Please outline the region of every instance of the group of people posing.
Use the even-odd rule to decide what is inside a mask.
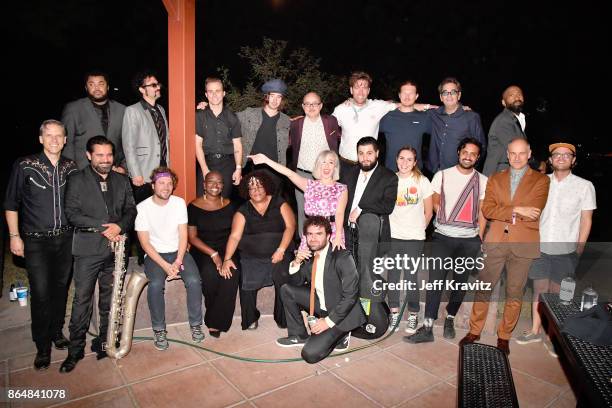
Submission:
[[[99,71],[85,75],[86,97],[67,104],[61,121],[46,120],[38,133],[43,152],[16,160],[4,203],[13,254],[25,257],[31,292],[32,336],[37,348],[34,367],[43,370],[50,365],[51,346],[70,350],[59,371],[70,372],[84,356],[86,334],[92,314],[94,285],[99,284],[99,333],[90,348],[104,359],[114,259],[110,243],[122,240],[134,229],[148,282],[147,297],[156,349],[167,350],[164,291],[167,280],[182,279],[187,292],[187,311],[193,342],[204,340],[203,322],[211,337],[219,337],[231,327],[238,293],[240,297],[242,330],[258,329],[257,295],[260,288],[274,285],[274,321],[289,334],[276,342],[281,347],[302,347],[302,358],[313,364],[334,351],[348,348],[351,334],[370,339],[400,325],[400,293],[396,290],[380,293],[374,289],[372,267],[375,257],[423,256],[426,230],[434,217],[430,258],[475,258],[484,250],[484,266],[478,273],[479,281],[495,285],[506,270],[506,302],[498,333],[498,347],[508,353],[509,341],[520,314],[523,291],[529,276],[534,280],[534,302],[539,293],[558,290],[561,279],[574,273],[577,259],[590,233],[592,211],[596,208],[594,185],[570,172],[576,162],[576,146],[562,141],[549,146],[552,174],[546,175],[530,167],[531,148],[527,139],[522,89],[510,86],[502,94],[503,110],[491,125],[487,143],[478,114],[460,104],[461,84],[454,78],[445,78],[438,87],[442,105],[417,104],[418,88],[412,80],[400,84],[398,102],[368,99],[372,81],[368,73],[356,72],[349,77],[350,99],[336,107],[332,115],[321,114],[322,102],[316,91],[303,95],[304,116],[292,119],[282,112],[288,86],[277,78],[262,84],[263,104],[235,114],[223,105],[223,83],[215,77],[205,81],[207,104],[196,112],[195,154],[198,164],[198,197],[187,205],[183,199],[172,194],[178,180],[169,160],[170,135],[164,109],[157,103],[162,86],[153,72],[143,72],[134,82],[141,99],[128,108],[108,98],[108,77]],[[419,328],[420,296],[418,286],[409,292],[405,342],[416,343],[433,341],[433,324],[438,316],[443,288],[435,285],[426,290],[424,320]],[[478,341],[487,316],[490,292],[482,289],[475,294],[469,332],[462,342]],[[455,271],[434,263],[427,281],[467,282],[476,264]],[[454,319],[462,303],[466,290],[450,290],[444,323],[444,337],[455,338]],[[67,340],[62,334],[70,276],[76,286]],[[387,281],[414,280],[419,275],[398,266],[388,270]],[[521,337],[523,343],[542,340],[535,303],[533,329]],[[421,156],[424,135],[431,136],[425,167]],[[384,158],[378,142],[379,130],[386,139]],[[291,183],[295,189],[295,206],[287,194]],[[484,174],[478,171],[485,155]]]

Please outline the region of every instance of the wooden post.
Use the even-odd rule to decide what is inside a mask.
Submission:
[[[170,133],[170,166],[179,175],[179,182],[174,194],[182,197],[188,202],[192,200],[196,194],[195,161],[195,0],[162,0],[168,14],[168,77]]]

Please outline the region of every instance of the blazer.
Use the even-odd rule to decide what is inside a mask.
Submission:
[[[160,163],[160,145],[159,138],[154,121],[150,113],[144,109],[139,101],[125,109],[122,129],[123,135],[123,149],[126,159],[128,170],[130,177],[143,176],[146,182],[150,182],[150,176],[152,172]],[[168,155],[167,165],[170,166],[170,151],[168,121],[162,106],[158,105],[162,114],[165,123],[166,131],[166,143]]]
[[[241,124],[243,153],[242,164],[246,163],[246,156],[250,154],[256,138],[259,129],[262,123],[262,114],[263,108],[249,108],[237,113],[238,118]],[[289,138],[290,118],[282,112],[278,112],[280,116],[276,125],[278,162],[286,167],[286,154],[289,142]]]
[[[324,268],[324,284],[325,303],[329,317],[341,331],[348,332],[362,325],[366,320],[363,310],[359,301],[359,276],[353,258],[347,250],[339,250],[333,251],[329,248],[326,256]],[[297,286],[311,285],[311,275],[313,256],[307,261],[302,264],[297,273],[289,275],[289,283]]]
[[[291,122],[289,133],[289,142],[292,152],[292,162],[290,168],[295,171],[297,167],[298,160],[304,121],[307,117],[301,117]],[[325,136],[330,150],[337,152],[341,135],[341,131],[336,118],[334,116],[326,115],[321,115]],[[308,171],[312,171],[312,169],[303,169]]]
[[[65,211],[67,219],[75,228],[72,251],[74,256],[105,255],[109,253],[108,240],[98,232],[79,232],[78,229],[87,227],[103,229],[102,224],[113,223],[119,224],[122,234],[132,229],[137,212],[130,182],[127,176],[112,171],[108,174],[109,190],[113,198],[113,207],[110,212],[106,204],[93,169],[89,166],[73,174],[68,180],[65,199]]]
[[[508,242],[513,243],[512,250],[515,255],[526,258],[538,258],[540,254],[539,220],[532,221],[517,215],[513,225],[512,220],[512,211],[515,206],[529,206],[541,209],[545,207],[548,195],[550,180],[548,176],[528,168],[515,191],[514,197],[510,200],[510,169],[506,169],[491,176],[488,180],[484,199],[481,207],[483,214],[490,222],[489,229],[485,238],[485,245],[491,243]],[[508,233],[504,232],[507,227]]]
[[[85,97],[69,103],[65,107],[62,114],[62,122],[66,129],[67,142],[63,150],[62,155],[75,161],[79,170],[89,166],[89,161],[86,155],[86,145],[88,140],[92,137],[101,135],[105,135],[115,145],[114,160],[115,165],[126,167],[122,144],[122,128],[125,106],[122,104],[113,100],[108,100],[109,107],[108,128],[106,135],[102,127],[101,122],[93,104],[89,98]]]
[[[361,214],[372,213],[381,216],[383,220],[382,233],[380,238],[380,242],[390,242],[391,238],[391,234],[389,220],[389,216],[393,211],[397,197],[398,179],[397,175],[379,163],[371,176],[369,181],[358,205],[362,212]],[[344,225],[347,225],[351,207],[355,194],[356,186],[360,171],[360,167],[356,166],[340,178],[341,182],[347,185],[348,189],[348,199],[347,210],[345,213]]]
[[[486,159],[484,164],[483,173],[488,177],[494,173],[500,171],[509,167],[507,156],[507,146],[512,140],[519,137],[526,139],[526,136],[516,116],[509,109],[504,109],[494,120],[490,128],[488,136],[488,143]]]

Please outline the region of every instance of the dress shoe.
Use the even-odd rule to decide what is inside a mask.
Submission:
[[[479,340],[480,340],[480,335],[476,335],[471,333],[468,333],[464,338],[460,340],[459,345],[460,346],[464,345],[465,344],[473,343]]]
[[[258,327],[258,320],[254,322],[250,325],[249,325],[247,329],[250,330],[256,330]]]
[[[83,359],[83,355],[82,354],[78,355],[70,355],[70,353],[61,365],[59,369],[60,373],[68,373],[74,370],[79,360]]]
[[[67,349],[70,344],[70,341],[65,337],[61,331],[60,330],[52,339],[52,341],[56,349],[61,350]]]
[[[509,345],[509,340],[498,338],[497,343],[497,348],[504,352],[507,356],[508,355],[510,354]]]
[[[38,351],[35,358],[34,362],[34,366],[35,370],[46,370],[50,365],[50,358],[51,360],[50,350],[46,350],[44,351]]]
[[[102,340],[98,337],[97,337],[92,340],[91,349],[91,351],[96,353],[96,357],[98,361],[99,360],[108,357],[104,347],[105,343],[101,341]]]
[[[215,338],[219,338],[221,334],[221,331],[217,330],[211,331],[213,330],[209,330],[209,334],[210,336]]]

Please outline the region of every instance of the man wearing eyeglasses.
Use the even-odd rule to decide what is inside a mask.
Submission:
[[[429,111],[432,123],[432,131],[429,149],[429,157],[428,168],[433,173],[454,166],[458,163],[457,148],[460,141],[466,137],[472,137],[479,141],[484,149],[486,145],[486,139],[483,131],[480,117],[475,111],[465,110],[460,102],[462,89],[459,81],[449,76],[440,83],[438,90],[443,106]]]
[[[123,148],[126,158],[129,176],[133,185],[135,201],[139,203],[152,195],[152,189],[148,184],[150,180],[149,176],[156,167],[169,165],[169,132],[167,118],[163,107],[155,102],[161,97],[161,84],[153,72],[146,71],[137,75],[134,81],[135,88],[141,95],[140,101],[126,108],[122,126],[123,140]]]
[[[303,177],[313,179],[313,171],[317,157],[321,151],[330,150],[337,152],[340,138],[340,130],[336,117],[328,115],[321,115],[322,103],[320,96],[315,92],[309,92],[303,98],[302,106],[305,116],[291,122],[289,136],[292,153],[292,162],[289,167]],[[303,224],[305,219],[304,210],[304,193],[296,187],[295,193],[298,210],[298,231],[302,231]]]
[[[568,143],[556,143],[549,146],[550,157],[549,161],[553,169],[553,173],[549,175],[550,183],[547,202],[540,219],[540,257],[534,260],[529,271],[529,278],[533,280],[532,329],[526,331],[515,340],[522,345],[543,340],[548,352],[556,357],[551,343],[540,333],[541,321],[538,312],[538,298],[541,293],[559,293],[561,281],[566,277],[574,277],[578,259],[583,251],[591,229],[593,212],[596,208],[596,196],[594,187],[591,182],[573,174],[572,169],[576,163],[576,147]]]

